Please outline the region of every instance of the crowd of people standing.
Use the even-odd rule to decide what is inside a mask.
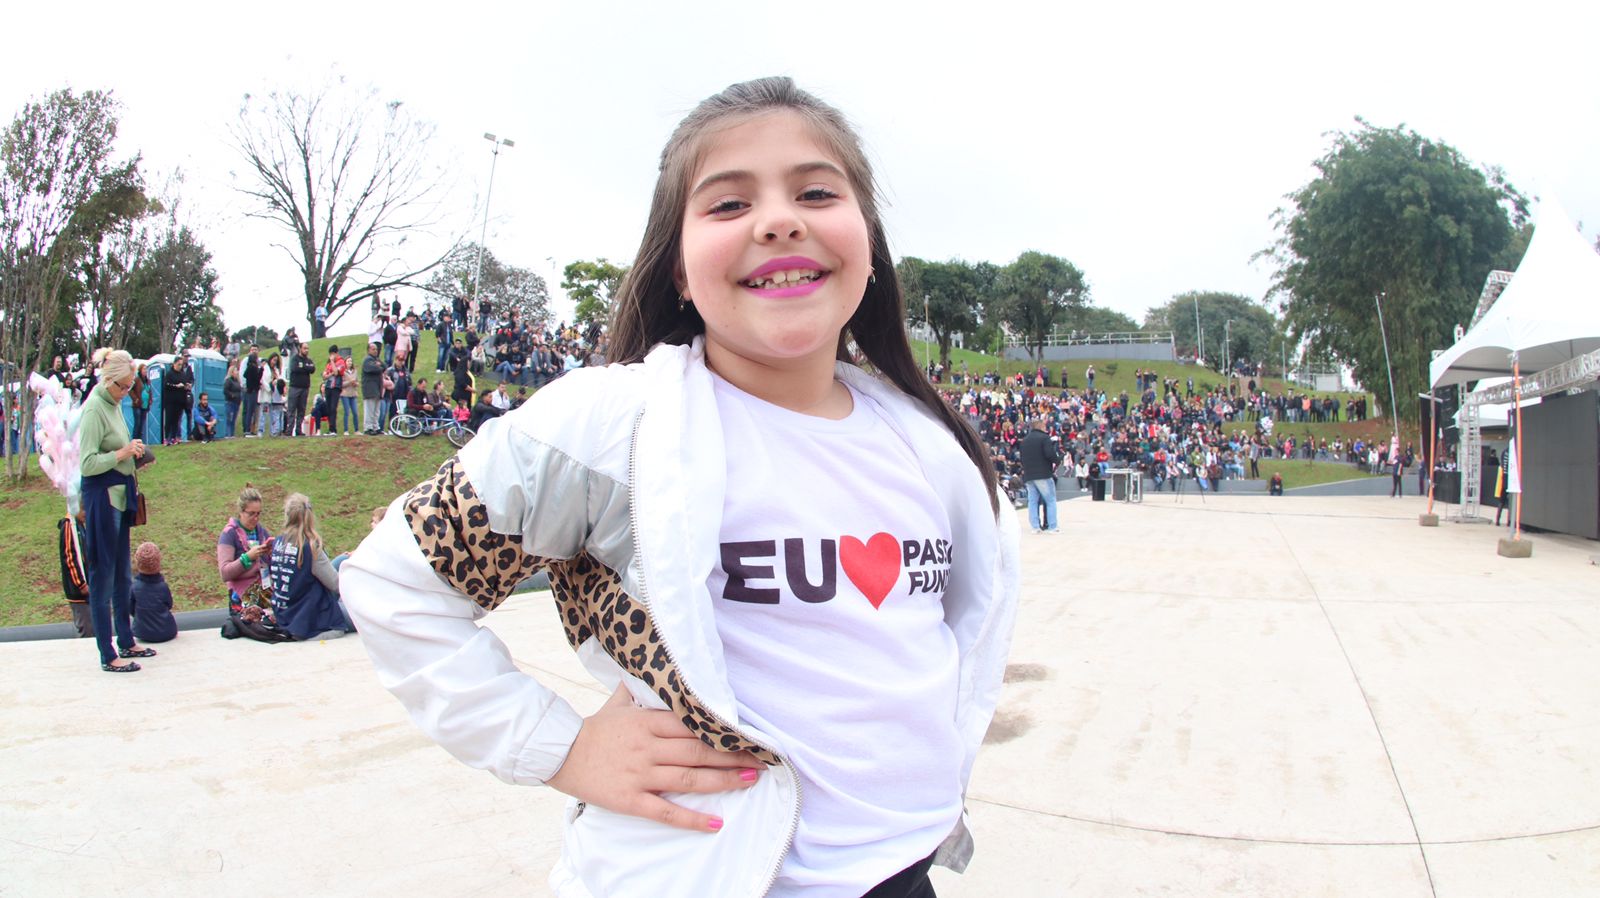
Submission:
[[[1341,409],[1348,415],[1365,415],[1365,397],[1315,397],[1290,391],[1272,394],[1250,379],[1243,392],[1220,387],[1196,390],[1191,377],[1184,382],[1143,370],[1135,372],[1136,393],[1111,393],[1088,386],[1096,378],[1092,366],[1086,372],[1083,389],[1047,389],[1048,369],[1005,377],[987,375],[988,382],[944,393],[955,408],[970,419],[989,448],[996,470],[1018,495],[1035,478],[1028,475],[1030,452],[1023,447],[1035,426],[1051,441],[1060,461],[1060,472],[1086,490],[1110,468],[1139,469],[1157,490],[1193,480],[1203,489],[1214,489],[1220,480],[1259,477],[1261,459],[1302,457],[1345,460],[1381,472],[1395,463],[1387,448],[1362,443],[1274,434],[1274,420],[1306,423],[1338,420]]]

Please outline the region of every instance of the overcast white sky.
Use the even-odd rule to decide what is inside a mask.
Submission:
[[[240,167],[227,136],[243,95],[339,75],[373,87],[439,127],[434,151],[454,180],[455,227],[463,229],[489,178],[488,131],[517,140],[499,159],[487,243],[500,258],[537,270],[558,290],[556,267],[581,257],[631,261],[644,223],[659,151],[673,125],[700,99],[737,80],[783,73],[838,106],[859,126],[888,194],[887,223],[895,254],[1005,263],[1028,248],[1061,255],[1087,272],[1095,302],[1141,319],[1145,309],[1191,288],[1264,295],[1270,274],[1249,259],[1274,239],[1270,217],[1328,146],[1326,132],[1352,127],[1357,114],[1382,127],[1403,123],[1453,145],[1476,163],[1500,165],[1524,192],[1557,197],[1593,241],[1600,218],[1600,71],[1593,62],[1600,3],[1522,3],[1155,4],[961,3],[547,3],[355,4],[291,1],[268,4],[89,3],[29,6],[7,12],[8,48],[0,58],[0,111],[8,120],[24,102],[60,87],[113,89],[125,106],[120,148],[143,154],[148,172],[186,171],[186,212],[215,254],[228,326],[305,324],[294,271],[270,226],[250,218],[230,172]]]

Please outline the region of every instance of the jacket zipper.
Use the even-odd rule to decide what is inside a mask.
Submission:
[[[643,555],[639,535],[636,487],[638,438],[644,412],[642,407],[635,417],[629,448],[630,500],[629,506],[631,535],[634,543],[634,564],[638,573],[639,601],[653,614],[643,572]],[[763,896],[770,890],[781,870],[782,861],[791,847],[797,831],[800,813],[801,792],[798,772],[786,757],[771,747],[751,738],[751,741],[778,757],[782,765],[790,774],[795,796],[787,832],[781,848],[759,893]],[[707,703],[699,702],[712,719],[726,729],[744,735],[741,730],[714,712]],[[670,645],[657,627],[663,649],[673,667],[679,667]],[[684,692],[689,695],[695,695],[684,676],[680,675],[679,682]]]

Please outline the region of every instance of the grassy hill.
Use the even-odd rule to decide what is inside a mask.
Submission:
[[[371,509],[388,502],[430,474],[455,450],[440,434],[407,441],[392,437],[274,438],[156,447],[157,463],[140,474],[141,488],[148,498],[151,523],[133,531],[133,545],[149,539],[161,547],[166,577],[173,591],[177,611],[225,606],[226,592],[218,577],[215,557],[217,537],[233,511],[238,491],[249,481],[264,494],[263,525],[275,532],[282,526],[282,503],[290,492],[302,492],[312,499],[318,526],[331,555],[354,548],[367,532]],[[0,543],[6,546],[7,563],[0,567],[0,627],[71,620],[61,590],[55,524],[65,513],[64,500],[36,469],[24,487],[0,483]]]

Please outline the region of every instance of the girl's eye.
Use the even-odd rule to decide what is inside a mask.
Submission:
[[[733,213],[741,210],[746,204],[739,200],[733,199],[727,199],[718,202],[711,206],[708,212],[713,215],[719,215]]]
[[[808,188],[801,193],[799,197],[801,201],[813,202],[839,198],[839,194],[829,188],[821,186],[815,186]]]

